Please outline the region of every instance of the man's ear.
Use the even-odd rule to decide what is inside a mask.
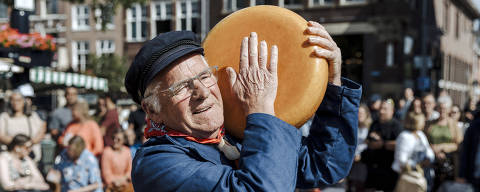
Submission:
[[[155,111],[153,107],[148,103],[142,100],[141,105],[142,109],[144,110],[146,114],[148,119],[153,120],[155,122],[163,122],[162,118],[161,117],[160,112]]]

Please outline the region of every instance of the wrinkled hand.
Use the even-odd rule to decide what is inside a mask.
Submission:
[[[238,74],[230,67],[226,69],[230,79],[229,83],[233,92],[240,101],[246,115],[253,113],[264,113],[272,115],[275,115],[274,108],[274,103],[276,96],[278,84],[277,72],[278,54],[278,49],[275,45],[271,47],[271,57],[269,66],[267,67],[268,50],[266,41],[261,41],[259,53],[258,50],[258,42],[256,33],[252,31],[250,38],[244,37],[241,47],[240,61]]]
[[[307,28],[306,32],[311,35],[308,40],[311,45],[315,45],[320,47],[315,49],[314,54],[318,57],[324,58],[328,61],[329,67],[329,78],[328,76],[329,83],[339,86],[341,86],[341,66],[342,62],[341,57],[341,52],[337,45],[328,33],[323,26],[318,23],[313,21],[309,21],[308,24],[309,27]]]

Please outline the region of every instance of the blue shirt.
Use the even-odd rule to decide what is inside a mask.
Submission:
[[[59,130],[60,134],[61,135],[65,130],[67,126],[72,120],[72,115],[71,110],[67,107],[57,108],[51,115],[48,124],[48,129],[50,130],[55,129]]]
[[[347,176],[351,167],[357,142],[358,110],[361,94],[361,86],[343,78],[341,87],[329,84],[322,103],[314,116],[308,137],[303,137],[298,129],[271,115],[258,113],[247,116],[243,141],[237,141],[233,138],[227,136],[228,141],[237,146],[241,152],[238,167],[218,150],[215,145],[201,144],[189,141],[181,137],[162,136],[149,139],[137,152],[133,161],[132,174],[132,180],[135,191],[284,191],[293,191],[297,188],[311,188],[335,183]]]
[[[59,170],[62,176],[61,183],[61,191],[64,192],[71,190],[76,189],[97,183],[101,186],[94,191],[96,192],[103,192],[102,183],[99,166],[96,157],[92,153],[87,150],[84,150],[76,162],[71,161],[64,149],[61,154],[57,158],[55,161],[54,169]]]

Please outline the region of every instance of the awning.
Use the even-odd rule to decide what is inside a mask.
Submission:
[[[104,78],[95,77],[82,74],[64,72],[54,71],[49,68],[45,67],[38,67],[30,69],[29,77],[31,82],[36,83],[50,84],[57,85],[74,86],[80,88],[99,90],[106,92],[108,91],[108,80]]]

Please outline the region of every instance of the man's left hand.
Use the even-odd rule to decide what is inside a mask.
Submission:
[[[341,87],[341,65],[342,61],[341,56],[341,52],[337,45],[328,33],[323,26],[318,23],[313,21],[309,21],[307,31],[306,29],[307,34],[312,35],[308,38],[308,42],[312,45],[316,45],[314,53],[317,57],[323,58],[327,60],[329,65],[329,73],[328,82]]]

